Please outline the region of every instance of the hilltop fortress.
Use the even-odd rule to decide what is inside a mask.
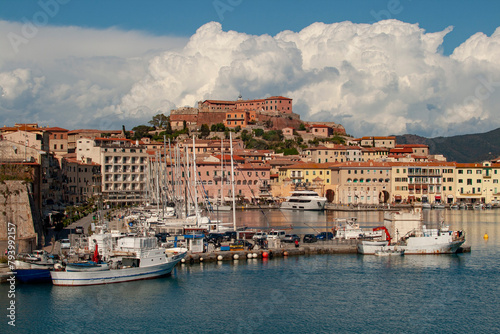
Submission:
[[[301,124],[308,124],[305,122],[301,121],[298,114],[293,113],[293,104],[291,98],[280,96],[274,96],[261,99],[247,100],[243,100],[240,94],[237,100],[233,101],[217,100],[212,100],[198,101],[198,108],[186,107],[171,110],[170,117],[171,126],[173,130],[180,130],[185,126],[191,130],[195,130],[200,128],[202,124],[212,125],[221,123],[230,128],[246,128],[255,125],[259,127],[265,125],[270,128],[275,130],[279,129],[290,128],[298,129]],[[331,127],[334,133],[345,135],[345,131],[344,126],[331,122],[314,124],[323,124]]]

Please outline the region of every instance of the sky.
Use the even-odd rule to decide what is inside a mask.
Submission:
[[[0,126],[36,122],[42,126],[57,126],[69,129],[92,128],[107,130],[146,124],[157,113],[169,114],[172,108],[197,105],[197,101],[208,99],[234,100],[241,94],[244,100],[279,95],[293,98],[293,110],[305,121],[341,123],[354,137],[374,135],[415,134],[427,137],[448,136],[489,131],[500,127],[500,33],[499,24],[500,1],[456,1],[396,0],[376,1],[212,0],[152,1],[2,0],[0,6]]]

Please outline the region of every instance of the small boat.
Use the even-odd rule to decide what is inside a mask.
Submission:
[[[280,204],[280,209],[297,210],[323,211],[327,201],[326,197],[319,196],[317,192],[309,190],[299,190],[295,191],[292,191],[291,195],[287,197],[285,201]]]
[[[455,203],[451,205],[450,208],[452,210],[456,210],[460,209],[460,207],[458,203]]]
[[[50,272],[58,262],[54,258],[54,257],[43,250],[38,250],[31,254],[21,256],[15,260],[15,273],[16,279],[23,283],[46,283],[51,282]]]
[[[473,209],[476,210],[481,210],[485,209],[485,205],[482,203],[477,203],[473,205]]]
[[[106,263],[100,263],[92,261],[88,261],[86,262],[68,263],[66,266],[66,271],[71,272],[93,271],[96,271],[109,270],[109,265]]]
[[[439,202],[435,202],[432,204],[432,208],[435,209],[445,209],[445,205],[443,203]]]
[[[431,203],[427,202],[423,202],[425,203],[422,203],[422,209],[431,209],[432,207]]]

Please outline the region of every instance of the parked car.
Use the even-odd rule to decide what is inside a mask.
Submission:
[[[294,234],[288,234],[283,238],[282,242],[293,243],[297,240],[298,241],[300,241],[300,237],[298,235]]]
[[[264,239],[264,241],[268,237],[266,232],[257,232],[253,235],[252,239],[255,240]]]
[[[60,245],[61,249],[69,249],[71,246],[70,240],[68,239],[61,239],[60,241]]]
[[[84,228],[81,226],[76,226],[75,231],[76,234],[83,234],[84,232]]]
[[[312,243],[317,242],[317,237],[313,234],[306,234],[305,236],[304,234],[303,241],[305,243]]]
[[[276,230],[274,231],[270,231],[272,232],[268,233],[267,239],[283,239],[285,237],[286,233],[284,230]]]
[[[224,235],[219,233],[210,233],[205,237],[205,241],[215,243],[219,243],[223,241],[224,239]]]
[[[330,240],[334,237],[332,232],[322,232],[316,236],[317,240]]]

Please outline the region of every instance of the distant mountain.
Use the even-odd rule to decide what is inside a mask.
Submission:
[[[500,156],[500,128],[485,133],[464,135],[449,137],[426,138],[415,135],[408,135],[395,136],[397,144],[425,144],[429,146],[430,154],[441,154],[445,156],[448,161],[453,161],[467,163],[480,162],[493,159]]]

